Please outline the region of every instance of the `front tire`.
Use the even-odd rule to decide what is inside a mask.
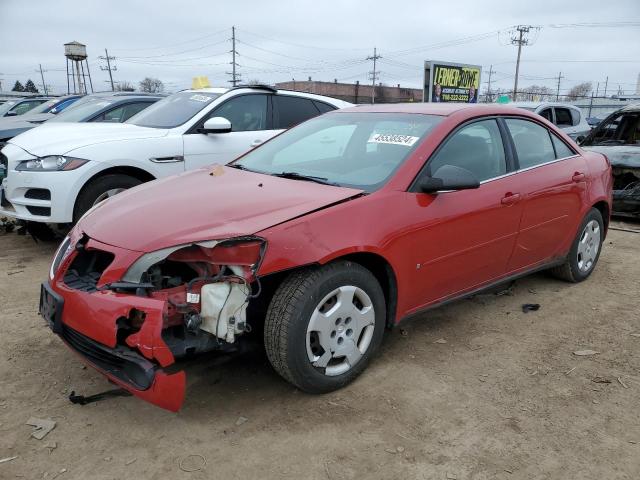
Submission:
[[[312,267],[290,274],[277,289],[268,309],[265,324],[264,338],[267,355],[274,368],[281,376],[300,389],[309,393],[325,393],[341,388],[354,380],[365,368],[381,344],[386,320],[386,308],[384,295],[378,282],[371,272],[359,264],[348,261],[340,261],[320,267]]]
[[[102,201],[123,191],[141,184],[143,182],[137,178],[122,174],[108,174],[90,181],[89,183],[85,185],[78,196],[74,209],[73,222],[75,223],[91,208]]]
[[[569,282],[576,283],[580,282],[589,277],[598,261],[604,239],[604,224],[602,216],[599,210],[592,208],[585,217],[579,228],[565,263],[549,271],[556,277]]]

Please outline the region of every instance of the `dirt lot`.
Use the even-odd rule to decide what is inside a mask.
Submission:
[[[37,315],[38,285],[45,278],[55,246],[12,234],[0,234],[0,459],[19,457],[0,464],[0,478],[53,479],[248,479],[505,479],[640,479],[640,261],[640,234],[611,231],[594,276],[580,285],[570,285],[539,274],[517,282],[511,295],[482,295],[431,312],[388,334],[380,356],[354,385],[329,395],[311,396],[295,390],[276,375],[262,356],[242,358],[220,365],[203,365],[190,372],[186,404],[178,415],[166,412],[134,398],[113,398],[86,406],[72,405],[66,398],[71,390],[88,395],[111,388],[101,376],[89,369],[52,334]],[[56,420],[58,426],[42,440],[29,437],[33,428],[24,424],[31,416]],[[522,303],[541,303],[539,312],[521,313]],[[592,356],[576,356],[572,352],[589,349],[601,352]]]

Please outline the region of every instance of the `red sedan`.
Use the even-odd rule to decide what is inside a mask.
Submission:
[[[534,271],[547,270],[572,283],[586,279],[595,267],[607,229],[612,199],[611,166],[604,155],[582,150],[550,122],[523,110],[493,105],[408,104],[350,108],[323,115],[287,131],[226,166],[214,166],[137,187],[100,204],[82,218],[55,254],[49,281],[42,284],[41,313],[67,345],[108,378],[139,397],[170,410],[180,409],[185,391],[184,361],[207,351],[236,351],[253,338],[263,341],[272,366],[281,376],[304,391],[318,393],[337,389],[356,379],[379,349],[385,330],[411,315]]]

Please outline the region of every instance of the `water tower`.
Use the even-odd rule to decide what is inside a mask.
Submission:
[[[89,87],[93,93],[92,83],[87,60],[86,45],[75,41],[64,44],[65,50],[65,56],[67,60],[67,75],[68,93],[81,94],[85,94],[90,93],[87,88],[87,84],[86,79],[89,78]],[[71,91],[70,79],[73,83],[73,91]],[[86,74],[85,72],[86,65]]]

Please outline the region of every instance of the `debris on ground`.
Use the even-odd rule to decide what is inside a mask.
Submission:
[[[540,304],[535,304],[527,303],[522,305],[522,309],[523,313],[527,313],[531,311],[538,311],[540,308]]]
[[[632,333],[629,335],[640,338],[640,333]]]
[[[449,480],[457,480],[457,476],[455,474],[451,473],[447,473],[446,475],[446,479]]]
[[[238,426],[239,426],[247,422],[248,420],[249,419],[243,416],[241,416],[236,420],[235,425]]]
[[[204,456],[197,454],[191,454],[182,458],[178,463],[179,469],[185,472],[193,472],[201,470],[206,466],[206,460]]]
[[[442,344],[446,344],[447,342],[448,341],[443,338],[441,338],[437,340],[433,343]]]
[[[617,377],[618,382],[620,383],[623,388],[627,389],[629,388],[627,384],[623,381],[621,377]]]
[[[3,463],[8,462],[14,460],[18,458],[18,456],[11,456],[13,457],[9,457],[1,459],[0,460],[0,464]]]
[[[80,395],[76,395],[73,390],[68,397],[72,404],[77,404],[84,405],[102,400],[110,397],[129,396],[133,395],[129,392],[121,388],[118,388],[88,396]]]
[[[51,420],[43,419],[39,419],[32,416],[26,423],[26,424],[37,428],[31,433],[31,436],[39,440],[41,440],[51,431],[55,428],[56,422]]]
[[[408,336],[408,331],[404,329],[400,328],[400,332],[401,336],[406,336],[404,337]]]
[[[55,450],[57,447],[57,442],[51,442],[44,445],[44,448],[48,449],[50,451],[47,453],[52,454],[53,450]]]
[[[131,459],[126,462],[125,463],[126,466],[128,466],[136,462],[137,460],[137,458],[132,458],[134,459]]]
[[[597,376],[592,379],[592,382],[596,383],[605,384],[610,384],[611,382],[612,381],[604,377],[601,377]]]
[[[570,369],[565,372],[565,375],[568,375],[572,373],[577,367],[574,367]]]
[[[577,356],[590,356],[595,355],[600,353],[600,352],[592,350],[580,350],[578,351],[574,351],[573,354]]]

